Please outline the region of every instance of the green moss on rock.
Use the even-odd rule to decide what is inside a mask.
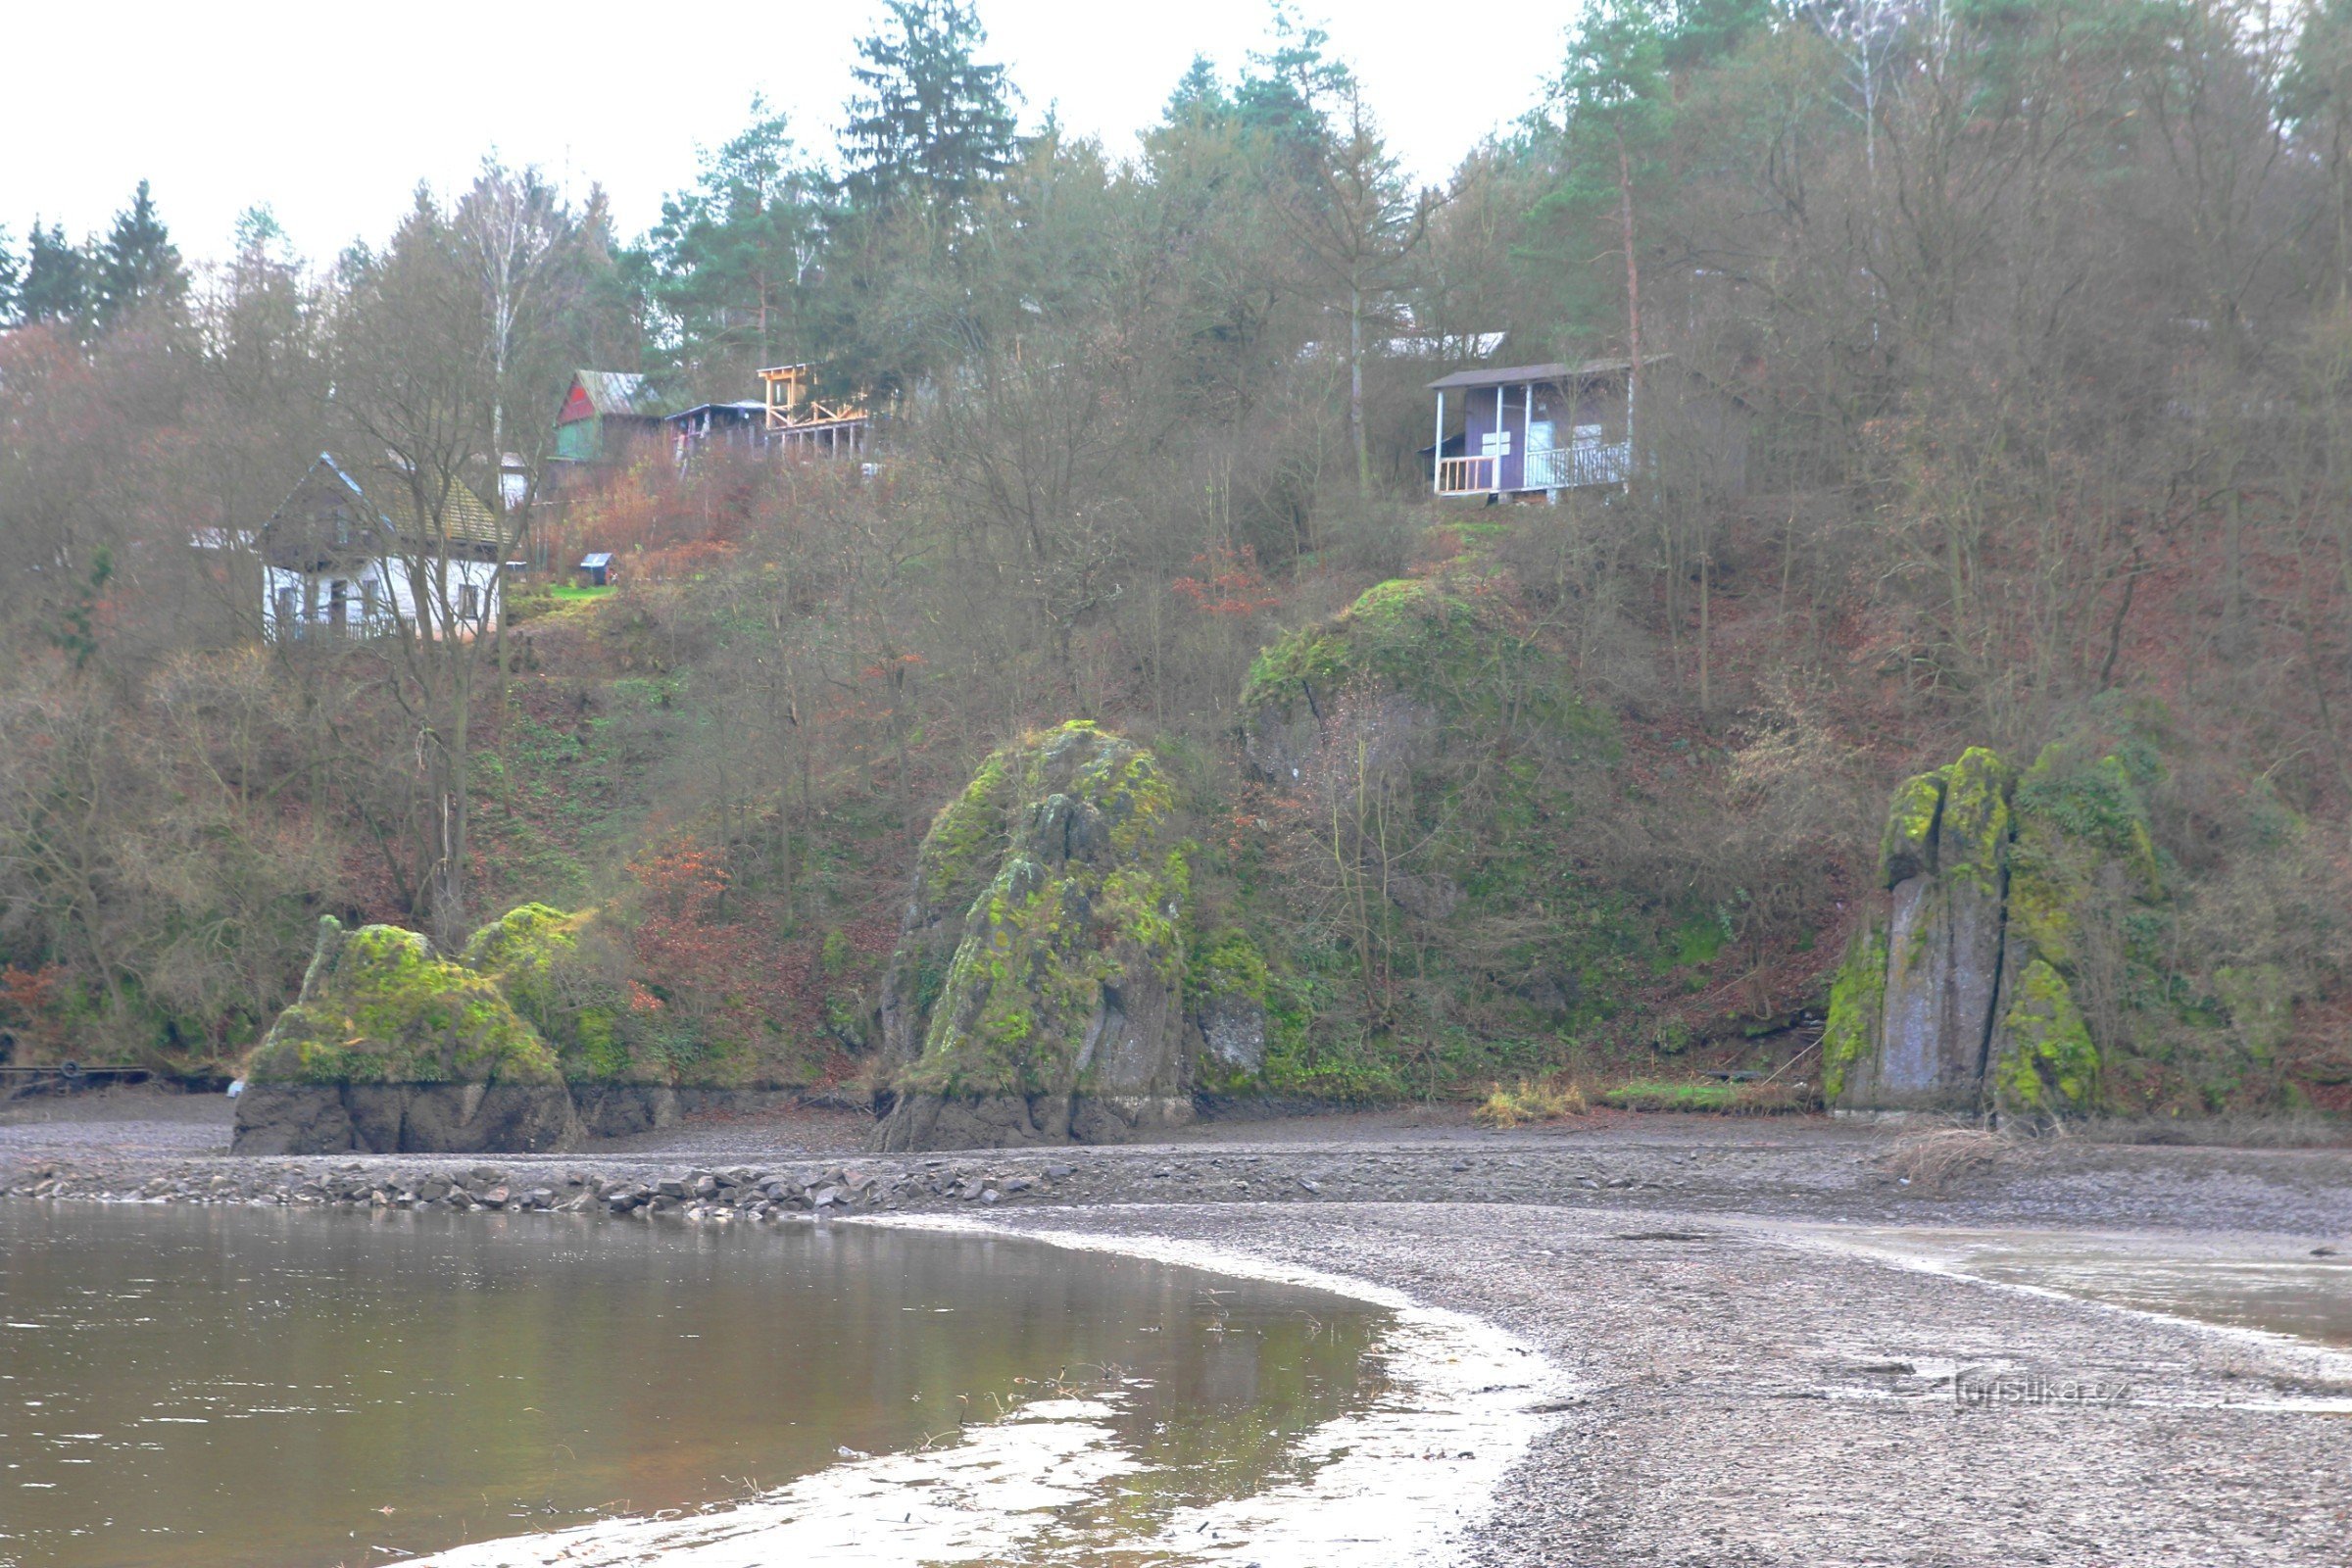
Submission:
[[[1832,987],[1822,1042],[1824,1098],[1835,1101],[1843,1094],[1856,1067],[1877,1051],[1889,955],[1886,929],[1873,919],[1856,933]]]
[[[348,933],[331,915],[321,920],[319,943],[297,1003],[280,1016],[251,1057],[246,1076],[260,1084],[405,1084],[423,1083],[560,1084],[557,1055],[535,1029],[517,1013],[496,981],[462,963],[438,956],[422,934],[374,924]]]
[[[1080,720],[1002,750],[985,762],[974,784],[937,822],[917,863],[920,888],[946,892],[987,870],[924,1027],[921,1054],[900,1076],[902,1093],[963,1097],[1057,1093],[1087,1087],[1094,1064],[1081,1056],[1117,998],[1121,1017],[1139,1009],[1130,992],[1154,984],[1172,1000],[1187,970],[1182,919],[1189,895],[1189,863],[1176,830],[1175,795],[1150,752]]]
[[[2009,797],[2015,773],[1997,754],[1985,747],[1971,747],[1943,772],[1942,806],[1936,828],[1936,870],[1938,875],[1970,881],[1984,891],[1997,895],[2012,823]]]
[[[2010,1113],[2075,1113],[2091,1107],[2096,1092],[2101,1059],[2065,977],[2051,963],[2036,957],[2022,971],[2001,1025],[2002,1054],[1992,1067],[1994,1108]]]
[[[1938,770],[1907,778],[1894,792],[1881,843],[1880,865],[1882,885],[1890,889],[1914,876],[1936,871],[1936,834],[1944,795],[1944,771]]]
[[[595,910],[570,913],[542,904],[523,905],[473,933],[463,950],[466,962],[497,983],[518,1013],[556,1050],[564,1079],[574,1083],[667,1082],[671,1075],[630,1005],[626,975],[632,964],[619,937]]]

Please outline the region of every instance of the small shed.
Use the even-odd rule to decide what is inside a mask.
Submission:
[[[597,552],[585,555],[577,568],[586,587],[607,587],[612,585],[616,574],[613,569],[613,554],[609,552]]]

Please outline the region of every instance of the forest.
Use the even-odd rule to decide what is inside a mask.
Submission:
[[[1485,1096],[1494,1084],[1674,1085],[1705,1066],[1806,1081],[1835,975],[1880,881],[1889,791],[1981,746],[2011,760],[2048,820],[2133,846],[2074,901],[2064,960],[2112,1112],[2151,1117],[2352,1104],[2352,0],[1599,0],[1564,29],[1548,91],[1432,188],[1415,185],[1348,65],[1288,10],[1238,72],[1198,61],[1134,146],[1103,146],[1030,109],[965,0],[888,0],[834,131],[759,102],[634,235],[538,171],[487,160],[466,189],[420,188],[380,241],[304,258],[257,204],[225,259],[187,262],[144,183],[105,234],[0,228],[0,1054],[227,1075],[298,992],[321,914],[421,928],[448,948],[519,904],[593,910],[634,1069],[683,1084],[870,1090],[879,994],[925,835],[1000,747],[1082,719],[1152,749],[1187,832],[1187,986],[1262,1004],[1266,1050],[1245,1090],[1303,1102]],[[272,638],[242,549],[323,451],[383,465],[437,517],[461,488],[495,505],[508,453],[526,479],[514,545],[530,563],[495,637]],[[1431,497],[1432,380],[1468,366],[1605,359],[1673,364],[1739,404],[1747,457],[1736,491],[1690,482],[1668,450],[1616,485],[1515,506]],[[685,403],[756,397],[756,368],[800,361],[876,415],[870,463],[646,458],[588,486],[549,487],[555,413],[579,368],[641,372]],[[583,592],[565,571],[585,549],[616,553],[618,587]]]

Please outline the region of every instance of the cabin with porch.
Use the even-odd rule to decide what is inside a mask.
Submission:
[[[381,482],[367,488],[332,454],[321,454],[255,537],[263,575],[264,634],[277,641],[318,636],[366,637],[414,628],[424,635],[475,636],[495,628],[501,612],[501,548],[513,543],[493,509],[465,485],[455,485],[440,506],[420,513],[406,482]]]
[[[1436,496],[1556,501],[1564,492],[1622,489],[1637,471],[1728,494],[1745,488],[1745,407],[1667,356],[1644,357],[1639,377],[1627,358],[1471,368],[1430,382],[1437,398],[1434,445],[1423,450]]]

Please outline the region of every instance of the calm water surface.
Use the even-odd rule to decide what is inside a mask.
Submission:
[[[1995,1236],[1969,1250],[1960,1265],[1965,1271],[1992,1280],[2036,1286],[2119,1304],[2292,1336],[2337,1347],[2352,1348],[2352,1257],[2313,1255],[2307,1246],[2183,1242],[2162,1250],[2144,1242],[2060,1236]]]
[[[2042,1231],[1954,1227],[1929,1229],[1855,1227],[1819,1232],[1869,1250],[1938,1263],[1955,1271],[2000,1282],[2037,1287],[2101,1301],[2230,1326],[2257,1329],[2341,1348],[2352,1348],[2352,1254],[2285,1237]]]
[[[1139,1467],[1122,1480],[1118,1508],[1143,1531],[1179,1506],[1245,1494],[1297,1472],[1297,1439],[1369,1399],[1377,1373],[1364,1356],[1386,1317],[1342,1298],[1014,1241],[844,1228],[694,1227],[574,1217],[367,1214],[176,1206],[0,1203],[0,1565],[356,1565],[610,1515],[690,1506],[777,1485],[844,1456],[916,1447],[1064,1385],[1119,1389],[1113,1425]]]

